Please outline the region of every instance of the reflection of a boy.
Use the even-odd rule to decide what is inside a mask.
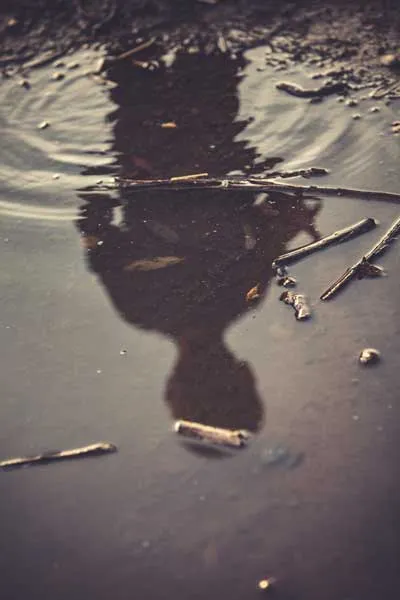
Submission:
[[[247,363],[237,359],[224,342],[224,332],[231,323],[249,309],[245,293],[258,283],[262,300],[272,274],[271,263],[274,257],[285,250],[287,242],[303,229],[310,230],[316,210],[308,208],[300,201],[280,194],[275,196],[280,217],[269,216],[258,206],[243,204],[243,197],[216,191],[175,194],[164,192],[133,194],[123,207],[123,222],[117,225],[112,222],[114,209],[108,199],[100,196],[86,197],[87,203],[83,206],[79,227],[84,238],[90,269],[96,272],[117,311],[123,319],[135,326],[160,332],[172,338],[178,346],[178,357],[166,388],[166,399],[174,419],[185,419],[219,427],[243,428],[256,432],[263,422],[263,406],[256,389],[255,379]],[[181,261],[164,266],[159,257],[178,257]]]

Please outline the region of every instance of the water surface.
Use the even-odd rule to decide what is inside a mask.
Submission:
[[[309,74],[299,68],[283,74],[265,66],[266,48],[259,47],[234,62],[224,56],[182,55],[170,66],[147,72],[125,62],[111,71],[106,82],[92,73],[102,52],[86,50],[30,74],[31,89],[20,88],[17,77],[2,81],[0,194],[2,395],[0,450],[3,457],[82,445],[105,438],[119,446],[119,454],[93,460],[33,468],[2,474],[2,568],[5,598],[150,598],[250,598],[257,595],[257,581],[269,575],[277,576],[281,598],[313,599],[395,597],[398,535],[394,522],[400,493],[396,479],[398,424],[397,406],[399,339],[398,248],[394,247],[380,260],[389,273],[387,279],[356,282],[329,304],[317,302],[321,291],[374,243],[399,212],[395,204],[340,198],[299,199],[281,194],[266,198],[221,192],[120,194],[84,190],[119,173],[141,178],[208,172],[212,175],[267,174],[269,170],[324,166],[332,171],[322,183],[398,192],[399,138],[390,134],[390,123],[398,117],[398,105],[379,105],[379,112],[370,112],[375,102],[367,98],[352,108],[332,97],[317,105],[285,95],[274,87],[282,79],[310,85]],[[297,264],[292,271],[314,304],[314,319],[308,323],[297,323],[290,308],[277,301],[282,290],[274,282],[270,265],[276,254],[369,215],[380,219],[380,229]],[[248,449],[238,453],[203,452],[176,439],[171,426],[180,417],[223,427],[246,427],[255,434]],[[376,369],[361,369],[355,357],[363,346],[377,346],[384,358]],[[249,309],[244,294],[258,282],[261,300]],[[166,257],[178,259],[163,268],[143,270],[137,264],[167,264]],[[62,80],[52,81],[54,71],[65,74]],[[162,128],[165,122],[176,122],[177,128]]]

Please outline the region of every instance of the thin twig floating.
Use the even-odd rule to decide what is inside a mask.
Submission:
[[[400,194],[380,191],[362,190],[350,188],[337,188],[312,185],[308,186],[282,183],[274,180],[254,177],[245,179],[233,178],[205,178],[198,176],[198,178],[191,177],[162,179],[150,179],[140,180],[128,178],[115,178],[116,184],[95,186],[85,188],[85,191],[117,189],[122,189],[134,192],[150,188],[161,190],[186,191],[192,189],[200,190],[215,189],[229,191],[233,190],[253,193],[264,192],[277,192],[294,194],[300,197],[304,195],[349,196],[362,199],[400,202]]]
[[[390,244],[400,232],[400,217],[398,217],[387,231],[375,245],[363,256],[354,264],[350,267],[332,284],[329,287],[319,298],[324,301],[330,299],[334,296],[346,285],[353,279],[360,276],[363,277],[368,270],[367,266],[371,264],[372,259],[383,253]]]
[[[116,452],[117,448],[114,444],[107,442],[99,442],[83,447],[60,451],[50,452],[28,457],[19,457],[0,461],[0,468],[6,469],[10,469],[41,463],[46,463],[55,461],[87,457],[88,456],[93,456]]]
[[[246,445],[250,437],[250,433],[246,430],[233,430],[205,425],[199,423],[182,420],[176,421],[174,426],[175,432],[185,437],[202,442],[206,442],[217,445],[237,448],[241,448]]]
[[[334,244],[338,244],[353,238],[356,236],[369,231],[376,227],[378,223],[374,218],[366,218],[360,221],[326,236],[316,241],[300,247],[279,256],[273,261],[272,266],[274,270],[279,266],[291,264],[317,251]]]

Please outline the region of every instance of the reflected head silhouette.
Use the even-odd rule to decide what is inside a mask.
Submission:
[[[132,194],[121,190],[118,201],[97,193],[85,194],[78,225],[86,248],[88,265],[97,275],[118,314],[131,325],[165,334],[177,344],[178,352],[176,363],[166,385],[165,397],[174,419],[185,419],[209,425],[258,431],[264,420],[264,406],[257,391],[255,378],[248,364],[239,360],[226,345],[224,336],[227,329],[235,320],[262,301],[272,275],[271,262],[301,230],[312,231],[316,209],[308,207],[302,199],[276,193],[261,205],[255,205],[253,195],[218,190],[177,192],[151,190]],[[163,68],[153,73],[135,71],[132,75],[132,66],[118,64],[109,75],[118,85],[110,92],[117,109],[109,116],[114,122],[114,145],[122,174],[137,178],[170,176],[205,171],[213,175],[271,168],[281,159],[259,157],[254,147],[243,142],[235,142],[236,135],[247,123],[238,119],[239,104],[237,91],[243,59],[233,61],[225,56],[184,55],[178,57],[170,69]],[[261,296],[250,308],[246,301],[246,292],[257,284]],[[178,127],[162,128],[162,122],[175,122]]]
[[[113,221],[114,201],[97,195],[88,198],[83,207],[79,223],[90,267],[98,276],[120,316],[134,326],[159,332],[174,340],[178,349],[178,358],[166,387],[166,399],[174,419],[185,419],[221,427],[247,429],[256,433],[263,421],[263,405],[257,392],[255,379],[248,365],[237,359],[224,342],[224,332],[236,319],[262,301],[272,275],[271,264],[276,255],[284,251],[288,241],[303,228],[307,230],[314,217],[315,209],[307,208],[303,201],[280,194],[271,199],[279,208],[278,214],[267,215],[263,207],[251,205],[238,194],[227,196],[225,192],[197,192],[178,196],[169,192],[138,194],[125,198],[122,210],[124,219],[118,224]],[[260,299],[250,306],[246,300],[246,291],[259,284]]]

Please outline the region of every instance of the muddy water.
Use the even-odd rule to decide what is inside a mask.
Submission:
[[[120,172],[141,178],[204,172],[219,174],[267,173],[269,169],[323,166],[332,171],[322,182],[398,192],[399,139],[390,134],[390,123],[398,117],[398,105],[379,105],[379,112],[371,112],[374,102],[365,98],[352,108],[332,97],[316,105],[274,89],[280,79],[311,85],[308,73],[298,70],[282,74],[264,66],[266,48],[256,48],[238,61],[194,55],[178,58],[172,65],[150,73],[127,64],[114,68],[106,82],[91,74],[102,52],[85,51],[29,74],[30,90],[19,86],[17,77],[2,81],[0,120],[2,132],[0,202],[2,391],[0,453],[5,457],[108,440],[120,447],[118,455],[4,473],[1,478],[1,541],[2,587],[5,599],[90,598],[250,598],[258,596],[257,581],[271,575],[277,578],[278,597],[303,600],[396,597],[398,532],[395,518],[399,499],[397,473],[399,317],[398,248],[391,249],[381,260],[389,275],[386,279],[355,282],[330,304],[316,300],[329,283],[374,243],[399,210],[394,204],[345,198],[297,200],[282,194],[264,198],[214,192],[173,195],[164,191],[133,195],[87,191]],[[380,229],[300,263],[290,269],[314,303],[314,319],[297,324],[290,308],[277,301],[282,290],[273,281],[270,265],[276,254],[366,216],[379,218]],[[245,427],[255,434],[248,449],[235,454],[207,451],[179,442],[170,428],[177,417],[225,427]],[[364,346],[376,346],[384,355],[381,365],[362,370],[355,357]],[[249,309],[244,294],[258,282],[262,298]],[[64,79],[52,81],[54,71],[64,73]],[[165,122],[176,122],[177,128],[160,127]]]

